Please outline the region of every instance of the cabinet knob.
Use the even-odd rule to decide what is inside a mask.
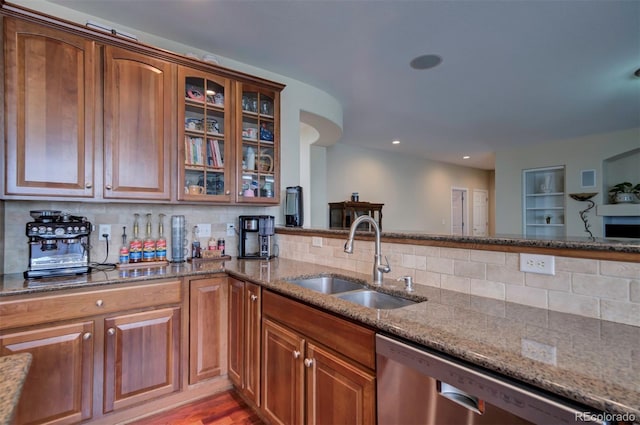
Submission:
[[[258,299],[257,295],[253,294],[250,296],[250,300],[254,302]]]
[[[314,362],[314,360],[310,358],[306,358],[304,361],[304,366],[308,368],[312,366]]]
[[[114,335],[116,332],[114,328],[110,328],[107,330],[107,334],[110,335]]]
[[[296,359],[300,357],[301,353],[300,351],[296,350],[294,350],[293,353],[293,357]]]
[[[92,188],[92,184],[91,182],[87,182],[86,184],[85,182],[85,187],[88,189]]]
[[[227,195],[230,195],[230,190],[228,190],[224,193]]]
[[[98,299],[95,304],[96,304],[97,307],[102,307],[104,305],[104,301],[102,299]]]
[[[106,185],[105,188],[107,190],[111,190],[112,188],[112,186],[110,185]]]
[[[87,332],[83,334],[83,339],[85,340],[89,340],[92,336],[93,335],[89,332]]]
[[[242,196],[242,192],[241,191],[237,193],[239,194],[237,195]]]

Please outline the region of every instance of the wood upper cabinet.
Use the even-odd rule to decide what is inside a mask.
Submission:
[[[5,158],[6,176],[5,195],[84,197],[94,197],[94,125],[96,86],[95,43],[80,36],[13,18],[4,18],[5,101],[6,149]]]
[[[375,379],[375,333],[371,330],[268,291],[263,291],[263,351],[262,374],[262,411],[272,423],[288,424],[311,423],[376,424]]]
[[[231,380],[256,406],[260,405],[261,342],[261,286],[239,280],[229,277],[229,336],[228,340],[229,364],[228,376]]]
[[[106,45],[104,63],[104,199],[141,199],[169,201],[171,199],[172,161],[171,153],[175,144],[175,64],[140,53]]]
[[[160,309],[116,316],[105,319],[104,413],[109,412],[179,390],[180,386],[179,374],[180,356],[180,306]]]
[[[225,342],[227,338],[227,284],[225,278],[191,279],[190,286],[189,303],[190,307],[189,340],[189,384],[194,384],[206,379],[222,375],[226,372],[227,348]]]
[[[254,84],[236,82],[235,88],[236,118],[236,150],[235,154],[236,166],[236,202],[252,204],[279,204],[280,200],[280,91]]]
[[[20,424],[46,423],[50,424],[75,423],[91,418],[92,413],[94,338],[94,321],[82,321],[63,325],[48,325],[25,331],[11,331],[0,336],[0,356],[28,352],[32,354],[32,361],[17,408],[15,423]]]
[[[180,65],[178,72],[178,185],[177,199],[181,200],[213,202],[230,202],[233,198],[233,174],[234,168],[232,138],[234,133],[232,123],[232,83],[230,79]]]

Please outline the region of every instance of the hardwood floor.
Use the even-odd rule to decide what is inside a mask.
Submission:
[[[137,421],[129,423],[128,425],[264,425],[264,423],[257,414],[252,411],[242,399],[232,390],[202,399],[184,406]]]

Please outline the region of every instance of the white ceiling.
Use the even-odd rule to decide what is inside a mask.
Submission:
[[[515,1],[461,0],[350,0],[53,0],[51,2],[303,81],[336,97],[344,108],[343,143],[364,146],[486,169],[494,169],[494,151],[569,138],[640,127],[640,80],[632,75],[640,66],[640,0],[523,0]],[[415,56],[435,53],[444,59],[438,67],[428,70],[414,70],[408,64]],[[391,146],[391,140],[400,139],[401,145]],[[472,157],[463,162],[463,153]]]

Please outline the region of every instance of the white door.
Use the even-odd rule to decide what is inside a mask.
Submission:
[[[451,219],[451,235],[468,235],[467,224],[466,226],[468,213],[467,210],[467,189],[457,188],[452,188]]]
[[[473,236],[488,236],[488,190],[473,189]]]

